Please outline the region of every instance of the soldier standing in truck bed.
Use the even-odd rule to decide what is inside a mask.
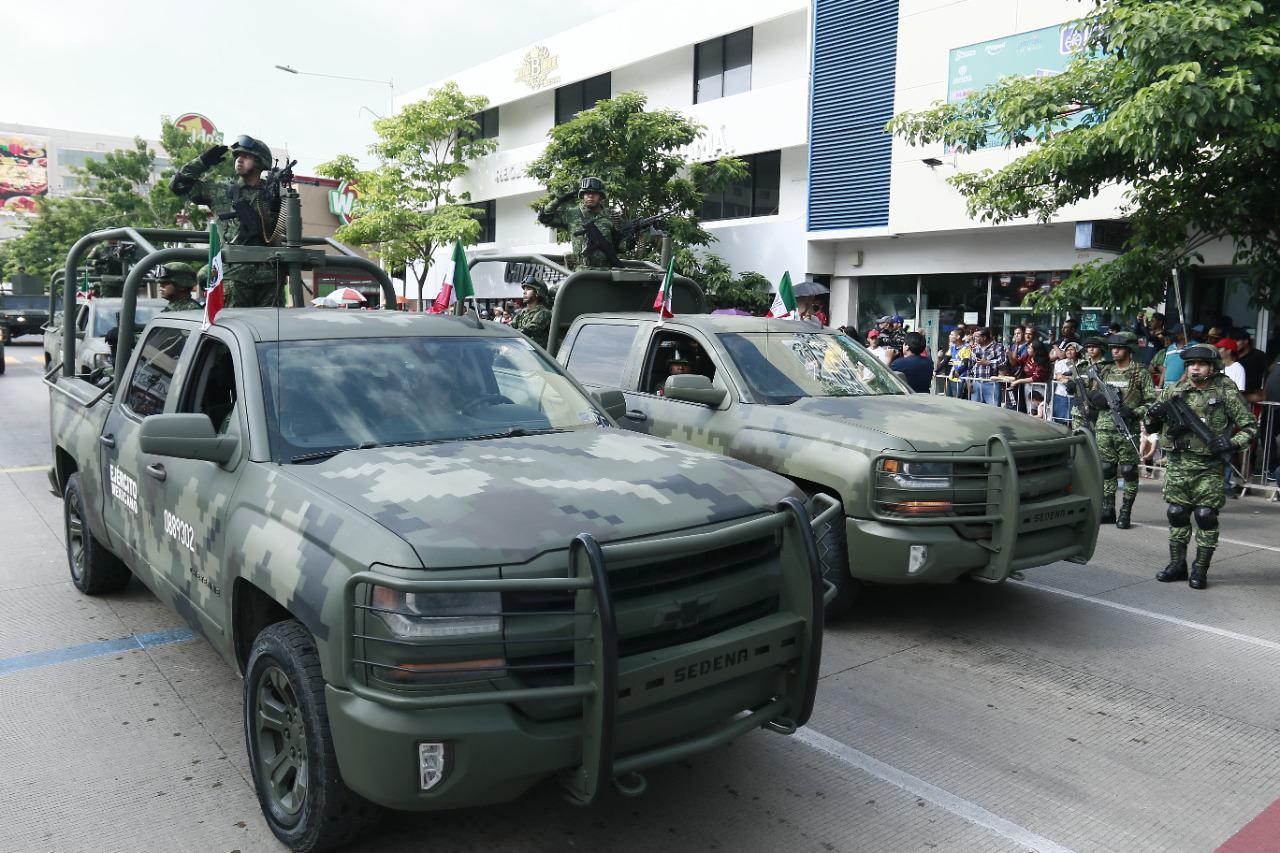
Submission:
[[[172,178],[170,189],[179,196],[209,207],[214,213],[224,245],[265,246],[274,244],[281,213],[280,198],[268,192],[261,173],[270,168],[273,161],[270,149],[261,141],[248,136],[239,136],[231,147],[215,145],[181,168]],[[277,270],[266,264],[226,263],[224,269],[225,307],[269,307],[283,304],[281,279]],[[202,175],[226,157],[228,149],[235,158],[235,180],[207,179]]]
[[[573,254],[565,260],[571,269],[591,268],[606,269],[613,267],[622,224],[618,214],[604,206],[606,195],[604,184],[599,177],[583,177],[576,194],[579,204],[570,205],[576,193],[570,192],[563,194],[540,212],[536,218],[543,225],[569,232]],[[607,246],[594,245],[589,231],[594,227]]]

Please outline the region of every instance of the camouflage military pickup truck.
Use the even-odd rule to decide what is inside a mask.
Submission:
[[[773,473],[693,447],[618,429],[605,409],[621,404],[620,394],[591,398],[540,350],[510,329],[469,317],[263,308],[225,310],[207,330],[196,311],[161,314],[149,322],[111,388],[99,389],[67,370],[51,380],[53,481],[64,497],[68,556],[74,585],[89,595],[116,591],[134,575],[203,635],[243,677],[247,750],[263,812],[276,835],[296,850],[325,849],[358,836],[382,806],[410,810],[455,808],[510,800],[547,777],[559,777],[574,801],[588,805],[610,786],[635,795],[646,787],[642,772],[763,727],[787,734],[806,721],[813,706],[823,615],[814,536],[800,489]]]
[[[894,584],[947,583],[962,577],[1001,583],[1017,570],[1064,560],[1083,563],[1094,553],[1100,507],[1101,473],[1090,435],[1004,409],[950,398],[916,394],[863,347],[835,331],[806,322],[707,314],[702,290],[687,278],[675,277],[672,289],[675,318],[663,320],[651,309],[663,274],[657,266],[631,261],[622,269],[569,271],[557,259],[545,256],[482,256],[475,261],[540,264],[565,275],[554,298],[548,348],[579,382],[596,392],[621,388],[627,402],[618,422],[628,429],[722,454],[781,473],[807,493],[840,503],[842,520],[819,527],[818,542],[825,580],[837,589],[829,598],[828,617],[849,609],[863,580]]]

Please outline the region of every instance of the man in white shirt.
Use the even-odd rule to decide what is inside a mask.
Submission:
[[[1230,337],[1224,337],[1219,340],[1216,345],[1219,355],[1223,363],[1223,371],[1227,377],[1231,379],[1243,394],[1246,382],[1246,373],[1243,365],[1237,359],[1238,343]]]

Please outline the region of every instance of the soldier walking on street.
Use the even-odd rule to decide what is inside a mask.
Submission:
[[[536,218],[541,224],[569,232],[573,256],[567,259],[570,269],[593,268],[608,269],[615,265],[622,224],[618,214],[604,206],[606,196],[604,184],[599,177],[583,177],[576,193],[579,205],[569,205],[575,196],[574,192],[565,193],[541,211]]]
[[[270,168],[273,162],[271,151],[262,141],[246,136],[239,136],[230,148],[221,144],[213,146],[178,171],[171,180],[170,189],[179,196],[209,207],[215,215],[224,245],[267,246],[276,242],[281,213],[281,200],[278,193],[271,192],[261,173]],[[226,263],[223,275],[226,307],[270,307],[283,303],[279,272],[266,264]],[[236,180],[205,179],[203,174],[224,159],[229,149],[235,159]]]
[[[1138,344],[1134,333],[1118,333],[1106,339],[1114,362],[1097,369],[1096,373],[1101,382],[1114,388],[1117,393],[1111,396],[1119,405],[1119,412],[1111,412],[1112,404],[1100,387],[1091,387],[1088,403],[1100,411],[1094,427],[1103,474],[1103,511],[1100,523],[1114,523],[1120,529],[1129,529],[1132,509],[1138,492],[1140,458],[1135,436],[1140,433],[1140,424],[1157,395],[1149,372],[1134,360]],[[1123,498],[1119,514],[1115,511],[1116,480],[1118,474],[1124,481]],[[1114,415],[1119,414],[1128,430],[1122,429]]]
[[[1084,339],[1085,358],[1077,361],[1073,367],[1073,400],[1071,413],[1073,430],[1094,430],[1097,413],[1088,403],[1086,390],[1088,386],[1090,366],[1100,371],[1106,363],[1106,341],[1099,337],[1094,336]]]
[[[547,306],[550,301],[548,289],[535,275],[529,274],[522,283],[525,308],[516,315],[510,325],[539,346],[547,348],[551,319],[551,312]]]
[[[1165,387],[1148,414],[1148,430],[1161,432],[1160,444],[1168,456],[1163,488],[1169,523],[1170,563],[1155,576],[1160,583],[1188,579],[1187,554],[1193,517],[1197,550],[1189,577],[1189,587],[1200,591],[1207,587],[1207,574],[1219,536],[1219,511],[1225,502],[1224,457],[1247,448],[1259,429],[1250,407],[1233,382],[1219,371],[1217,350],[1210,345],[1195,344],[1181,352],[1186,372],[1177,382]],[[1203,429],[1202,435],[1185,424],[1175,409],[1180,398]],[[1233,437],[1229,432],[1233,428],[1238,430]]]
[[[197,282],[197,275],[190,265],[183,262],[173,262],[164,265],[159,280],[159,294],[168,303],[162,312],[189,310],[197,310],[202,308],[201,304],[191,297],[191,293]]]

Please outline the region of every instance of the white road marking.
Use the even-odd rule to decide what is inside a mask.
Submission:
[[[28,472],[47,471],[51,466],[46,464],[46,465],[25,466],[8,468],[0,468],[0,474],[26,473]]]
[[[1065,590],[1051,586],[1024,580],[1015,582],[1024,586],[1078,600],[1085,601],[1144,617],[1177,625],[1210,634],[1250,644],[1274,651],[1280,651],[1280,642],[1273,641],[1224,629],[1201,623],[1080,593]]]
[[[1221,537],[1219,537],[1219,541],[1242,546],[1255,548],[1280,553],[1280,547],[1270,546],[1257,543],[1253,543]]]
[[[1072,853],[1069,849],[993,813],[971,802],[885,763],[841,742],[808,728],[801,728],[793,735],[801,742],[840,761],[945,809],[971,823],[983,826],[1025,848],[1043,853]]]

